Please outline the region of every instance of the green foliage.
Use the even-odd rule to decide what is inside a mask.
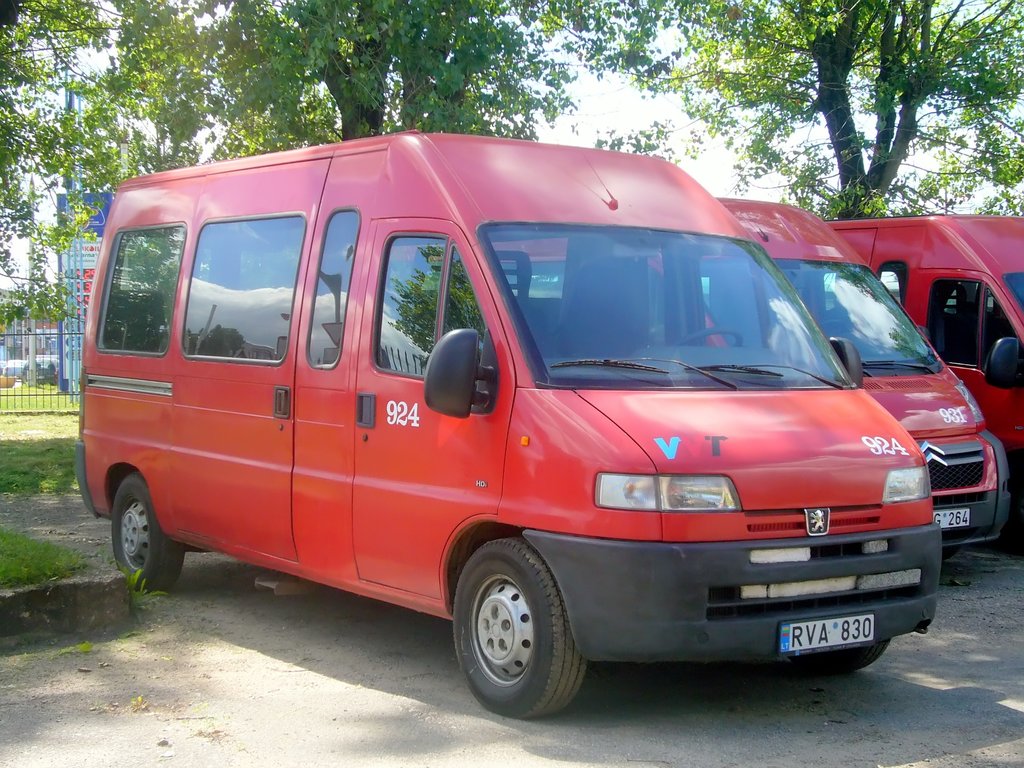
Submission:
[[[66,249],[89,215],[77,204],[77,214],[53,227],[34,221],[33,214],[75,175],[90,193],[110,189],[124,177],[195,164],[202,160],[247,155],[405,129],[475,133],[534,138],[537,120],[551,120],[571,107],[565,90],[573,71],[553,39],[559,30],[542,11],[543,4],[518,0],[365,0],[341,4],[328,0],[264,0],[218,5],[201,0],[114,0],[108,5],[85,0],[36,0],[23,6],[16,22],[0,26],[0,275],[17,277],[17,290],[0,300],[0,320],[26,316],[61,318],[66,301],[52,268],[55,254]],[[36,248],[27,271],[17,269],[10,249],[13,238],[30,238]],[[65,87],[83,98],[81,113],[65,110]]]
[[[132,571],[119,565],[119,570],[124,575],[130,603],[130,609],[134,614],[147,608],[152,599],[168,595],[165,591],[148,589],[141,570]]]
[[[723,139],[740,156],[741,185],[774,172],[784,177],[791,201],[825,215],[856,216],[952,209],[994,187],[992,208],[1019,209],[1024,168],[1024,116],[1018,106],[1024,87],[1024,5],[1014,0],[795,0],[715,0],[683,3],[643,0],[636,24],[622,22],[610,38],[596,34],[580,46],[596,67],[617,66],[653,90],[679,93],[684,112],[701,122],[698,130]],[[677,28],[678,49],[673,50],[662,31],[667,25]],[[694,151],[699,153],[700,135],[695,133]],[[913,168],[909,158],[924,160]]]
[[[0,588],[8,588],[22,586],[32,586],[65,577],[84,567],[81,556],[74,552],[46,542],[41,542],[11,531],[0,528]]]

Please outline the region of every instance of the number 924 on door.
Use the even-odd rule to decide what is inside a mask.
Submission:
[[[779,649],[782,654],[797,654],[811,652],[828,648],[845,647],[869,644],[874,641],[874,614],[861,615],[797,622],[783,623],[780,628]]]

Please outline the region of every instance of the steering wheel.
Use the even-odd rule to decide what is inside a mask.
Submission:
[[[683,337],[679,342],[683,344],[713,336],[723,336],[730,337],[734,342],[731,346],[742,346],[742,335],[737,331],[724,328],[717,328],[711,327],[694,332]]]

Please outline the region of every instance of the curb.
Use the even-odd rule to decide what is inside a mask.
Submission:
[[[38,586],[0,590],[0,638],[39,632],[68,633],[105,628],[126,621],[130,615],[130,597],[124,576],[118,572],[107,574],[87,573]]]

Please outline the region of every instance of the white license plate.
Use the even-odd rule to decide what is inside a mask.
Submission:
[[[970,526],[970,508],[952,508],[948,509],[934,509],[934,521],[940,525],[942,529],[968,527]]]
[[[795,654],[836,647],[868,644],[874,641],[874,614],[859,615],[825,619],[783,623],[780,628],[779,651],[786,654]]]

